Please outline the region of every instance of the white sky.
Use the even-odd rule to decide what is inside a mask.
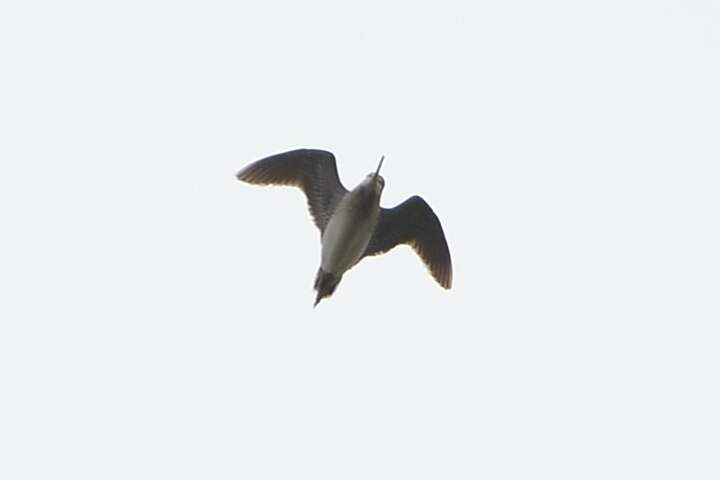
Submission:
[[[720,477],[720,307],[719,303],[720,5],[717,1],[548,1],[400,3],[374,2],[34,2],[10,0],[0,6],[0,159],[0,266],[0,477],[4,479],[337,479],[344,478],[631,479],[716,479]],[[312,284],[319,260],[319,239],[299,190],[250,187],[233,179],[239,167],[264,156],[304,145],[334,151],[343,183],[351,188],[386,155],[384,206],[393,206],[413,194],[423,195],[443,221],[455,264],[455,289],[445,293],[408,248],[365,261],[346,275],[334,297],[312,310]]]

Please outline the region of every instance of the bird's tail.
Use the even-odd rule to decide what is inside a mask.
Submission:
[[[337,275],[327,272],[326,273],[321,267],[318,271],[315,282],[314,288],[317,292],[317,296],[314,305],[315,307],[323,298],[331,296],[342,279],[342,275]]]

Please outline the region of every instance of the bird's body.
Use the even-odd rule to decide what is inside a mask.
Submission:
[[[421,257],[437,281],[445,288],[451,288],[452,270],[450,256],[440,222],[427,204],[419,196],[412,197],[393,209],[380,208],[380,199],[384,186],[384,180],[379,174],[382,158],[376,172],[370,174],[353,190],[347,191],[339,181],[335,159],[331,153],[319,150],[294,150],[265,158],[249,165],[237,174],[238,179],[249,183],[262,184],[294,185],[300,187],[306,194],[311,213],[321,233],[321,264],[316,277],[315,286],[317,293],[315,304],[335,291],[344,273],[366,256],[384,253],[402,242],[411,245]]]
[[[374,231],[380,212],[379,201],[380,195],[371,191],[373,185],[367,184],[362,184],[354,190],[347,193],[339,203],[322,235],[322,260],[321,267],[326,271],[334,273],[343,273],[354,265],[361,259]]]

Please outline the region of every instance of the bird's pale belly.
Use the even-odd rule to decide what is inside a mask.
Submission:
[[[359,215],[357,211],[351,208],[338,208],[337,212],[332,217],[322,237],[322,260],[321,267],[326,272],[341,274],[350,268],[361,259],[372,235],[378,216],[375,212],[369,215]]]

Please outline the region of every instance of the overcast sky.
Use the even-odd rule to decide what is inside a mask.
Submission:
[[[10,2],[0,6],[0,222],[0,478],[7,479],[318,479],[419,478],[552,479],[718,479],[720,444],[720,222],[720,4],[710,0],[422,2]],[[383,206],[390,207],[417,193],[424,197],[442,220],[454,262],[454,290],[439,288],[409,247],[364,261],[346,275],[334,296],[314,309],[312,286],[320,255],[319,236],[298,189],[252,187],[235,181],[234,172],[255,159],[300,146],[334,151],[343,183],[351,189],[386,155]]]

